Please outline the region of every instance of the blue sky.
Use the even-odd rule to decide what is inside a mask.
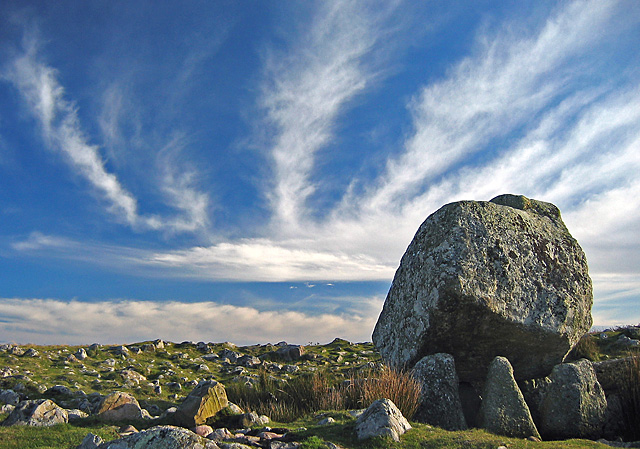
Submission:
[[[241,2],[7,1],[0,4],[0,341],[44,343],[123,343],[149,339],[231,341],[242,344],[284,340],[297,343],[328,342],[335,337],[368,341],[399,260],[421,222],[444,203],[464,199],[487,200],[501,193],[521,194],[557,204],[569,229],[586,251],[594,286],[594,324],[605,325],[640,323],[640,57],[640,3],[633,1],[428,2],[396,1]]]

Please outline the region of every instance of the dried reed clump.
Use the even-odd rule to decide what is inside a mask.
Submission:
[[[420,403],[421,387],[419,382],[413,377],[411,372],[400,369],[384,366],[381,370],[358,372],[341,388],[344,390],[345,408],[366,408],[376,400],[384,398],[390,399],[400,410],[406,418],[411,419],[415,413]]]
[[[627,359],[627,369],[625,374],[626,394],[622,395],[622,410],[625,427],[625,439],[632,441],[640,440],[640,356],[634,355]]]
[[[349,380],[341,381],[325,371],[319,371],[311,374],[298,376],[285,382],[279,382],[269,377],[266,371],[261,372],[258,382],[252,386],[239,383],[230,384],[227,388],[227,395],[231,401],[245,409],[268,415],[273,420],[281,422],[290,422],[302,416],[322,410],[343,410],[355,408],[366,408],[375,400],[385,398],[392,400],[407,418],[411,418],[417,409],[420,398],[420,385],[409,373],[386,367],[379,371],[360,371],[352,375]]]

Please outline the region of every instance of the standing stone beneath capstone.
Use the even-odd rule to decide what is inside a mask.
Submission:
[[[502,195],[490,201],[462,201],[445,205],[426,219],[417,232],[402,258],[373,334],[373,341],[384,359],[391,365],[410,367],[426,355],[442,352],[454,355],[460,381],[478,384],[484,381],[490,363],[498,354],[507,357],[513,366],[515,379],[522,380],[547,376],[591,326],[592,288],[585,255],[562,221],[558,208],[551,204],[514,195]]]
[[[559,364],[555,367],[549,377],[550,383],[545,389],[544,395],[540,408],[541,421],[539,427],[544,439],[556,439],[579,438],[596,439],[601,437],[604,424],[607,405],[607,401],[590,361],[582,359],[576,362]]]
[[[534,423],[526,402],[513,376],[513,369],[507,358],[497,357],[490,363],[487,379],[484,386],[482,403],[480,409],[478,418],[479,426],[493,433],[510,437],[525,438],[533,436],[539,439],[540,435]]]
[[[422,358],[415,366],[413,370],[413,376],[421,385],[421,402],[413,418],[417,422],[425,423],[441,427],[447,430],[462,430],[467,429],[458,390],[459,381],[455,369],[454,358],[448,354],[439,353]]]

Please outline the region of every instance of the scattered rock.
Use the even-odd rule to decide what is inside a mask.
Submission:
[[[458,390],[459,381],[456,372],[454,358],[450,354],[440,353],[423,357],[414,367],[413,377],[421,383],[421,402],[413,419],[418,422],[439,426],[447,430],[465,430],[467,426],[463,412]]]
[[[25,350],[18,346],[10,346],[10,347],[7,352],[12,355],[19,356],[20,356],[24,355],[25,351]]]
[[[69,422],[71,422],[83,419],[88,417],[89,415],[88,413],[82,410],[78,409],[67,409],[68,418]]]
[[[258,358],[254,356],[248,355],[244,355],[236,360],[236,363],[246,368],[254,368],[262,364],[262,361]]]
[[[98,447],[100,449],[203,449],[218,449],[218,446],[212,441],[202,438],[191,431],[183,428],[171,426],[158,426],[150,429],[135,433],[113,441],[101,443]]]
[[[266,424],[271,420],[265,415],[259,415],[255,412],[250,412],[244,413],[234,416],[234,421],[238,426],[244,428],[248,428],[257,425],[262,425]]]
[[[119,436],[125,436],[130,435],[136,433],[138,433],[138,429],[131,425],[124,425],[126,426],[122,426],[118,431]]]
[[[227,440],[233,438],[233,434],[231,434],[227,428],[217,428],[212,431],[207,437],[209,439],[214,441],[218,441]]]
[[[326,417],[318,422],[317,424],[322,426],[332,424],[336,422],[334,418],[330,417]]]
[[[102,438],[92,433],[88,433],[82,441],[80,445],[75,448],[77,449],[97,449],[104,441]]]
[[[119,374],[123,381],[125,385],[130,386],[138,385],[142,382],[146,382],[147,378],[143,375],[134,370],[126,369],[119,372]]]
[[[616,344],[627,347],[635,347],[640,346],[640,341],[635,339],[631,339],[631,338],[625,335],[619,335],[621,336],[617,339]]]
[[[601,437],[605,418],[607,403],[604,393],[597,379],[590,361],[583,359],[573,363],[564,363],[556,366],[549,377],[550,382],[546,389],[540,408],[541,421],[539,430],[544,439],[558,439],[579,438],[596,439]]]
[[[63,385],[55,385],[45,391],[45,394],[50,396],[61,397],[69,397],[73,395],[73,393],[71,389]]]
[[[236,363],[237,359],[241,357],[243,355],[241,354],[233,351],[229,349],[226,348],[217,353],[220,359],[226,359],[231,363]]]
[[[0,407],[0,414],[10,414],[15,410],[16,406],[11,404],[5,404],[1,406]]]
[[[130,352],[128,348],[126,346],[120,345],[121,346],[117,346],[113,349],[113,353],[116,355],[124,357],[128,357]]]
[[[85,360],[88,356],[86,351],[84,348],[80,348],[76,353],[74,353],[75,358],[79,360]]]
[[[623,448],[640,448],[640,441],[629,442],[615,441],[609,441],[605,439],[600,439],[596,442],[612,447]]]
[[[372,339],[384,359],[396,366],[412,366],[425,355],[441,352],[453,354],[460,380],[465,382],[484,381],[490,363],[495,356],[502,355],[510,359],[516,379],[528,379],[546,376],[565,356],[591,326],[592,289],[585,255],[562,221],[558,208],[551,204],[514,195],[502,195],[488,202],[472,201],[455,202],[444,206],[425,220],[404,254],[374,331]]]
[[[17,405],[20,401],[20,395],[14,391],[10,389],[6,389],[8,390],[0,390],[0,403],[2,403],[12,405]]]
[[[357,419],[355,428],[357,436],[360,440],[378,436],[390,436],[394,441],[398,442],[401,435],[411,428],[409,423],[392,401],[388,399],[381,399],[372,403],[361,416]]]
[[[209,437],[207,436],[214,432],[213,431],[212,427],[211,427],[207,425],[198,425],[200,426],[196,426],[193,430],[197,435],[204,437]]]
[[[207,419],[213,417],[222,409],[228,406],[228,401],[224,386],[220,383],[214,380],[208,380],[200,383],[197,387],[193,389],[176,410],[174,418],[177,424],[188,428],[192,428],[201,424],[205,424]]]
[[[490,365],[487,380],[484,386],[483,397],[478,419],[480,427],[488,430],[493,433],[510,437],[525,438],[532,436],[541,438],[531,416],[529,409],[519,388],[513,376],[513,370],[508,360],[503,357],[496,357]]]
[[[283,361],[295,361],[300,360],[305,353],[303,346],[297,345],[286,345],[280,347],[273,353],[275,357]]]
[[[301,443],[295,442],[274,441],[270,441],[272,442],[269,442],[269,449],[298,449],[302,447]],[[339,448],[332,446],[327,445],[328,449],[339,449]]]
[[[4,426],[19,425],[38,426],[36,427],[50,426],[61,423],[68,423],[68,417],[67,411],[48,399],[41,399],[39,400],[28,400],[20,402],[13,411],[2,424]]]
[[[110,421],[115,422],[133,420],[142,420],[149,415],[142,410],[136,398],[131,394],[123,392],[115,391],[106,396],[99,407],[97,414],[100,419],[104,421]]]
[[[33,348],[29,348],[24,354],[24,357],[37,357],[40,355],[38,351]]]

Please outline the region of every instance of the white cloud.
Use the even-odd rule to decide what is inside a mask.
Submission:
[[[58,82],[56,71],[39,60],[37,52],[37,41],[33,38],[27,38],[24,53],[12,61],[3,77],[15,85],[26,101],[32,113],[39,122],[46,144],[63,155],[68,163],[77,173],[88,181],[108,202],[110,212],[135,228],[166,229],[177,232],[191,231],[207,224],[206,212],[208,197],[192,188],[191,174],[178,174],[174,171],[166,171],[164,187],[172,204],[187,214],[184,218],[165,220],[161,217],[151,215],[147,216],[139,214],[137,199],[121,183],[115,174],[109,172],[97,146],[91,145],[82,130],[75,105],[65,98],[64,87]],[[114,128],[117,124],[102,117],[101,122],[103,129],[112,141],[117,142],[117,133]],[[117,101],[113,99],[112,107],[118,109]]]
[[[393,276],[395,265],[384,264],[365,254],[355,254],[307,249],[305,242],[280,243],[264,239],[248,239],[235,242],[226,242],[206,247],[196,247],[191,249],[154,253],[145,260],[140,260],[140,264],[150,264],[159,267],[169,268],[173,267],[189,276],[223,280],[276,282],[318,280],[344,281],[356,279],[363,280],[372,280],[387,279]]]
[[[20,343],[49,344],[53,341],[60,344],[88,344],[95,342],[106,344],[124,344],[160,338],[176,342],[188,340],[214,342],[231,341],[240,345],[281,341],[286,339],[289,343],[330,342],[337,336],[352,341],[370,341],[373,328],[381,307],[379,298],[372,299],[359,313],[339,314],[324,313],[316,315],[284,310],[271,310],[263,311],[250,307],[241,307],[210,302],[183,303],[185,302],[118,300],[94,302],[66,301],[47,299],[4,298],[0,300],[0,341],[14,341]]]
[[[135,198],[121,186],[116,177],[107,171],[96,147],[88,144],[79,126],[77,114],[74,105],[65,100],[63,87],[58,83],[55,70],[37,61],[37,45],[34,40],[27,44],[26,52],[16,59],[5,76],[18,88],[41,125],[44,137],[48,145],[62,153],[73,167],[98,190],[102,193],[111,204],[111,209],[116,215],[121,216],[132,225],[137,221],[137,206]]]
[[[456,65],[445,79],[424,87],[412,102],[414,133],[405,144],[405,152],[398,158],[389,160],[386,172],[379,185],[366,200],[366,208],[373,210],[392,207],[412,197],[464,159],[482,150],[496,138],[506,136],[515,129],[524,125],[566,91],[570,78],[579,78],[576,68],[572,66],[579,55],[601,36],[593,31],[606,24],[615,3],[591,2],[571,3],[562,11],[552,18],[533,36],[523,35],[505,26],[496,36],[480,36],[478,41],[480,47],[475,54],[466,58]]]
[[[273,162],[274,185],[269,195],[277,231],[288,230],[299,231],[300,221],[307,219],[305,203],[315,190],[311,179],[317,152],[332,140],[337,118],[349,102],[369,85],[375,75],[365,63],[364,59],[372,49],[381,30],[375,28],[377,24],[375,16],[360,3],[340,1],[318,3],[319,9],[312,19],[311,27],[287,55],[270,53],[266,59],[266,80],[263,89],[262,105],[267,111],[267,120],[274,127],[273,146],[270,151]]]

